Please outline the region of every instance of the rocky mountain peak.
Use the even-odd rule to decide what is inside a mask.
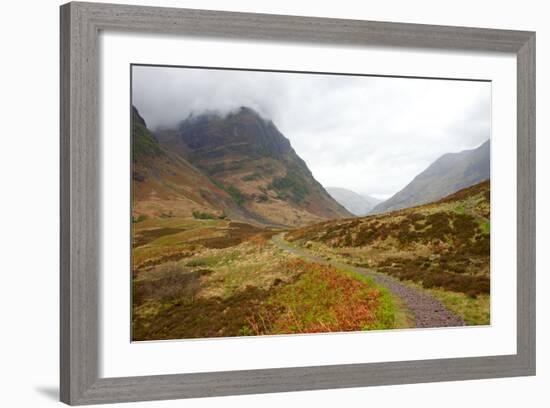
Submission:
[[[183,142],[192,150],[199,151],[207,151],[218,150],[224,147],[242,154],[249,154],[255,157],[259,156],[279,158],[292,150],[289,140],[279,131],[272,121],[265,119],[254,110],[248,107],[242,107],[224,116],[217,113],[208,112],[195,116],[191,116],[182,122],[179,127],[179,132]]]

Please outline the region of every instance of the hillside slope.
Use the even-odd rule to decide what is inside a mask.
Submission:
[[[230,215],[238,219],[245,216],[228,193],[214,184],[196,168],[183,158],[164,149],[148,129],[145,121],[140,115],[136,108],[132,108],[132,218],[137,219],[142,219],[147,217],[192,216],[193,212],[201,212],[210,213],[215,216]]]
[[[315,248],[319,251],[329,253],[331,257],[339,256],[356,265],[375,269],[401,279],[419,282],[426,288],[436,287],[474,297],[481,295],[488,296],[490,289],[489,269],[490,265],[490,183],[486,181],[449,195],[437,202],[393,212],[354,219],[328,221],[287,232],[286,238],[309,248]]]
[[[381,213],[419,205],[437,200],[461,189],[489,179],[490,175],[490,144],[489,139],[476,149],[461,151],[463,152],[445,154],[438,159],[425,170],[418,175],[405,187],[389,199],[373,208],[372,213]]]

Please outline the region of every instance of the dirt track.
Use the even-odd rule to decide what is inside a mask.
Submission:
[[[339,267],[344,267],[357,273],[372,279],[382,286],[387,288],[394,296],[399,297],[413,315],[415,320],[415,327],[421,328],[436,327],[449,327],[464,326],[465,323],[463,319],[447,309],[441,302],[423,291],[407,286],[390,276],[378,273],[371,270],[333,261],[328,261],[321,257],[312,254],[300,248],[295,247],[291,245],[284,239],[283,234],[279,234],[272,237],[272,242],[279,248],[299,256],[312,262]]]

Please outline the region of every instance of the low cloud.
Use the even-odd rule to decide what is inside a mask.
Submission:
[[[476,147],[490,138],[490,124],[491,84],[485,82],[281,73],[138,66],[133,66],[133,103],[151,128],[173,127],[191,114],[199,114],[205,111],[217,111],[223,114],[243,106],[251,107],[273,121],[308,165],[317,179],[325,186],[343,187],[362,193],[386,196],[397,192],[442,154]]]

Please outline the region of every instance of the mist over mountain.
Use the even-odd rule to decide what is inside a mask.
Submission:
[[[237,112],[243,106],[251,108],[267,121],[271,120],[282,134],[290,140],[296,153],[307,162],[308,167],[322,185],[344,187],[357,192],[370,192],[386,197],[400,189],[441,155],[477,146],[489,138],[490,130],[491,86],[489,82],[462,81],[440,81],[400,78],[327,75],[237,70],[183,68],[179,67],[132,65],[132,101],[146,121],[148,128],[162,141],[159,134],[176,130],[183,120],[212,112],[222,116]]]
[[[333,218],[348,217],[352,214],[335,201],[316,180],[306,164],[296,153],[288,140],[277,128],[273,122],[264,118],[251,108],[243,107],[224,115],[212,112],[188,116],[174,129],[163,129],[152,136],[139,116],[134,117],[134,126],[138,131],[135,138],[145,132],[149,138],[148,143],[163,156],[164,160],[149,161],[148,167],[136,173],[148,174],[137,178],[145,179],[136,191],[142,191],[147,179],[162,184],[162,177],[156,177],[164,166],[170,165],[170,174],[177,175],[181,172],[175,167],[184,165],[192,169],[189,173],[189,179],[177,181],[176,185],[179,191],[174,198],[182,214],[186,216],[198,211],[209,211],[218,215],[224,214],[245,221],[267,225],[296,226]],[[157,190],[172,190],[176,188],[172,182],[162,187],[149,188],[149,197],[143,197],[147,204],[142,206],[158,213]],[[139,168],[145,163],[141,158],[135,167]],[[190,197],[191,193],[201,198]],[[205,207],[205,199],[209,205]]]
[[[339,203],[347,209],[348,211],[357,216],[366,216],[375,206],[383,201],[367,195],[362,195],[348,189],[337,187],[326,187],[327,192]]]
[[[456,153],[449,153],[442,156],[433,163],[425,170],[416,176],[408,185],[384,202],[379,204],[373,209],[371,213],[381,213],[419,205],[437,200],[447,195],[490,178],[490,141],[488,140],[477,148]]]

